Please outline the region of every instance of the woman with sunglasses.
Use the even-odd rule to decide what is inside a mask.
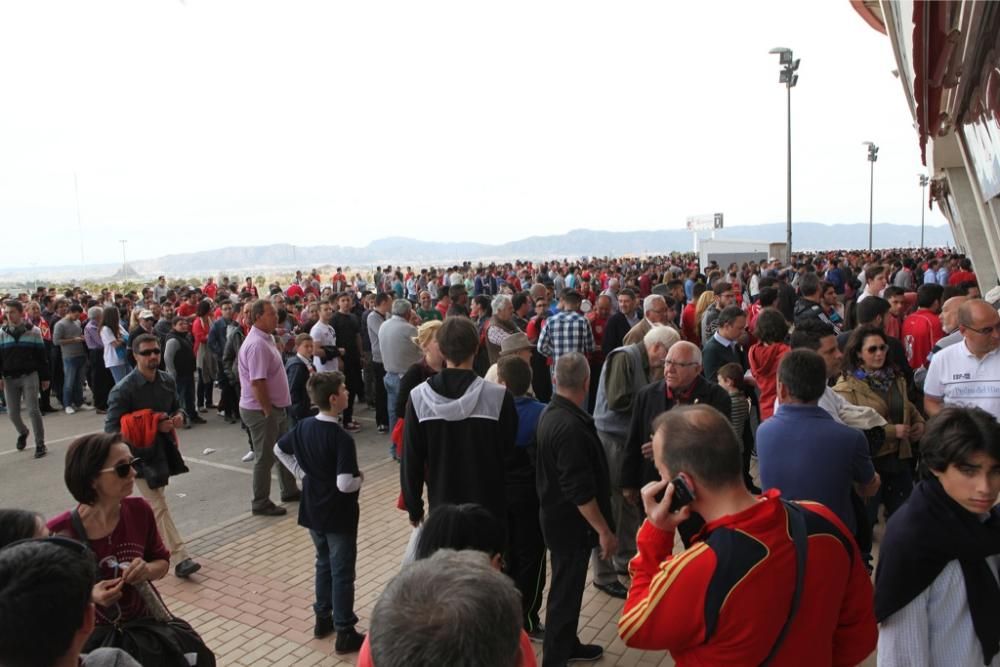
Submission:
[[[79,504],[74,509],[61,513],[47,522],[50,532],[85,542],[93,552],[98,568],[98,580],[93,589],[98,627],[150,616],[150,612],[134,585],[144,581],[153,581],[163,578],[169,569],[170,554],[160,537],[152,509],[142,497],[130,497],[134,490],[138,461],[118,433],[86,435],[75,440],[67,450],[64,476],[67,489]]]
[[[924,418],[908,396],[906,376],[888,360],[888,337],[881,328],[868,325],[857,328],[851,335],[844,351],[844,373],[833,388],[851,404],[872,408],[888,422],[884,427],[884,439],[872,453],[873,464],[881,479],[881,488],[867,503],[868,520],[873,527],[877,523],[879,504],[886,504],[886,519],[903,504],[909,496],[913,486],[913,473],[916,453],[915,446],[924,433]]]

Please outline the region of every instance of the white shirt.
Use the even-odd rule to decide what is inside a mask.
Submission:
[[[980,666],[984,664],[982,648],[975,633],[969,608],[964,577],[959,562],[955,560],[948,563],[931,585],[907,605],[893,614],[881,624],[877,650],[878,667],[903,667],[918,666],[935,667]],[[990,556],[986,559],[995,577],[1000,556]],[[989,663],[990,667],[1000,667],[1000,653]]]
[[[333,326],[319,321],[311,329],[310,334],[316,347],[336,347],[336,334]],[[314,356],[313,363],[317,371],[326,372],[340,370],[339,358],[330,359],[325,361],[318,356]]]
[[[120,347],[116,347],[111,343],[117,339],[108,327],[101,326],[100,331],[100,337],[104,346],[103,351],[103,358],[105,367],[110,368],[117,366],[126,364],[125,357],[118,357],[118,349],[123,349]],[[124,342],[124,335],[122,339]]]
[[[979,359],[969,351],[965,340],[938,351],[932,358],[924,383],[924,393],[932,398],[943,400],[946,405],[976,406],[985,410],[994,416],[1000,418],[1000,350],[996,350]]]

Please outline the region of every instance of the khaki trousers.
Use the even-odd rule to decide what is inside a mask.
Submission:
[[[150,505],[153,511],[158,529],[161,537],[171,552],[172,559],[176,564],[189,558],[184,541],[174,523],[167,504],[164,488],[151,489],[143,479],[138,478],[134,481],[140,492]]]

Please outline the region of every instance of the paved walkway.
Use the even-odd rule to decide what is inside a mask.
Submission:
[[[271,665],[276,666],[353,665],[355,656],[340,658],[332,654],[333,639],[313,640],[313,547],[306,530],[296,525],[294,505],[287,516],[279,519],[247,515],[189,537],[189,548],[204,568],[187,582],[169,575],[157,585],[173,613],[191,622],[218,657],[221,665]],[[356,608],[362,632],[368,629],[373,606],[385,583],[395,575],[411,531],[404,514],[395,508],[398,486],[398,466],[393,461],[384,460],[365,467],[366,481],[362,488],[356,588]],[[624,648],[615,631],[622,604],[588,586],[584,598],[580,624],[580,639],[604,644],[607,651],[600,665],[673,665],[662,653],[648,653]]]

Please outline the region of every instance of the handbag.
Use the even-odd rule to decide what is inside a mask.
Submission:
[[[129,654],[145,667],[216,667],[215,655],[189,623],[172,615],[153,585],[147,581],[135,585],[152,616],[95,627],[84,647],[83,653],[89,652],[97,648],[118,648]],[[75,507],[70,514],[71,524],[78,537],[92,555],[87,535],[78,511]]]

